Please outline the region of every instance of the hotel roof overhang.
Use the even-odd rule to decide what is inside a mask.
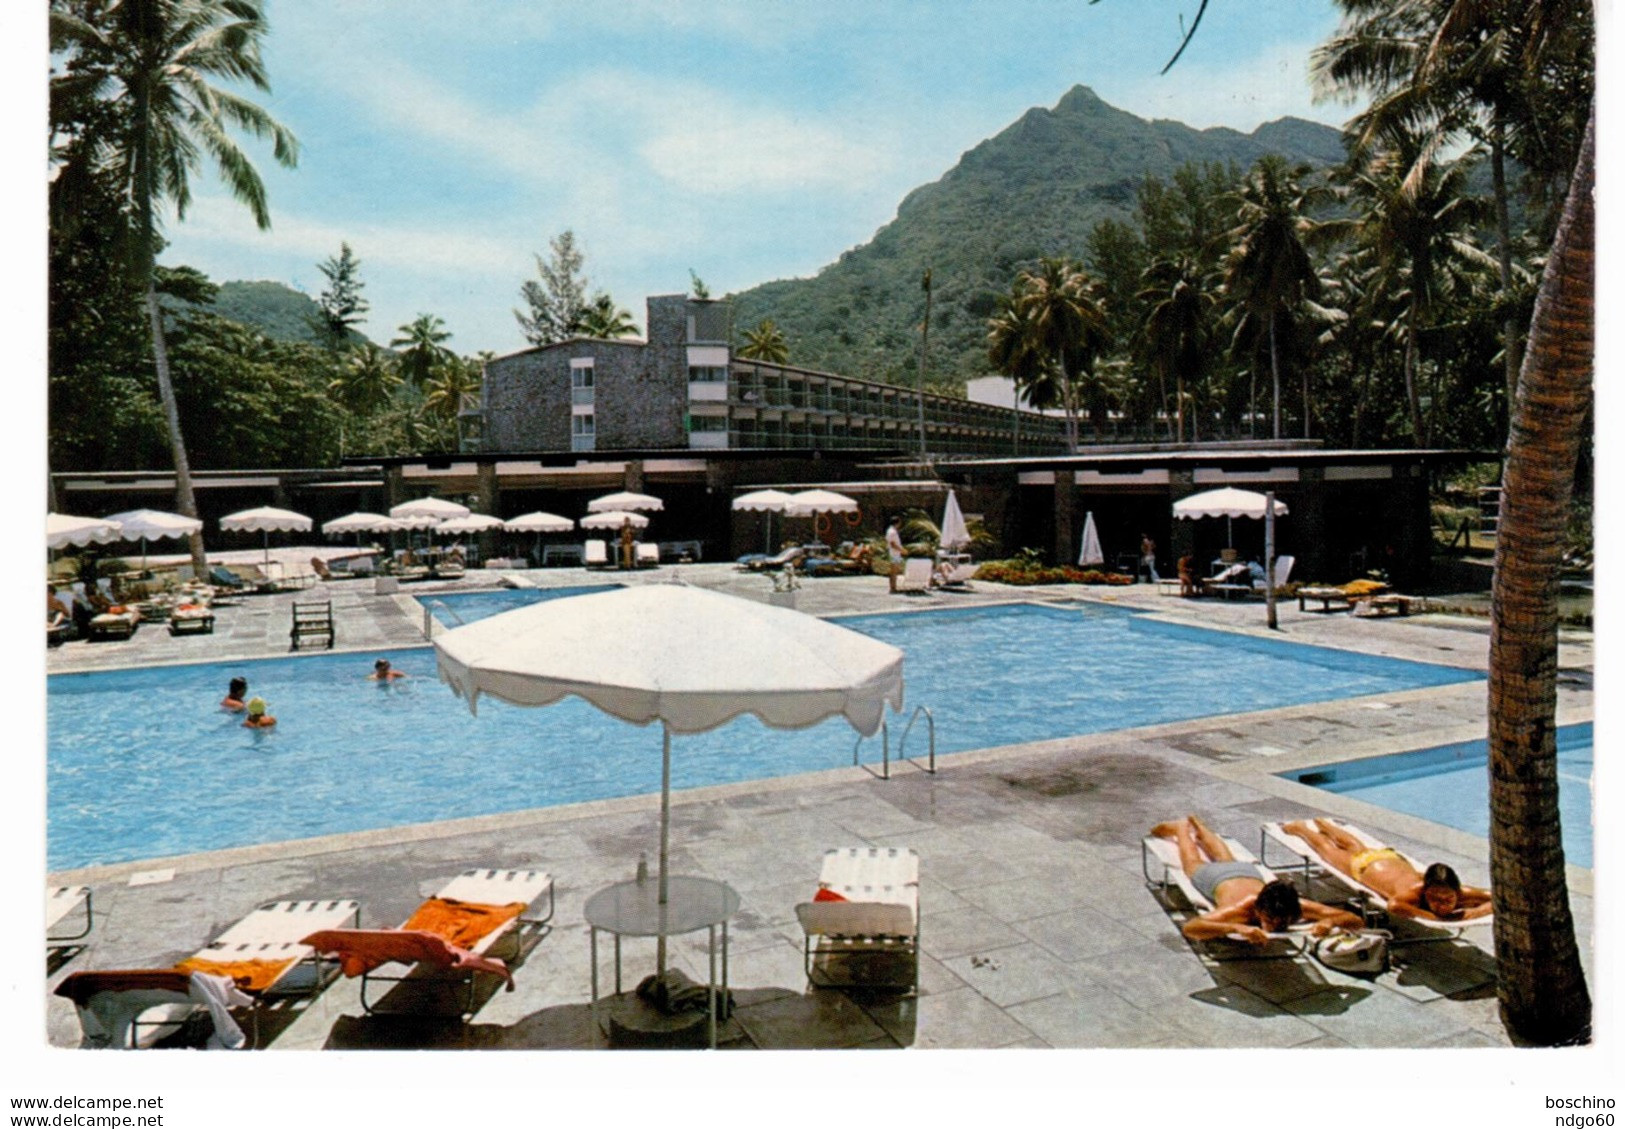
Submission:
[[[423,466],[430,470],[453,471],[455,466],[468,467],[470,474],[477,465],[521,461],[535,463],[547,468],[570,467],[606,462],[650,461],[679,459],[712,462],[744,462],[770,459],[864,462],[907,455],[906,450],[822,448],[736,448],[696,449],[684,447],[654,447],[650,448],[598,449],[590,452],[525,450],[433,455],[362,456],[342,461],[344,466],[396,467]]]
[[[639,337],[602,338],[583,336],[573,336],[560,341],[540,346],[536,346],[491,358],[486,364],[503,361],[522,356],[537,355],[582,345],[644,347],[648,345],[648,341]]]
[[[1130,472],[1137,469],[1191,470],[1201,468],[1238,469],[1249,467],[1396,464],[1446,465],[1499,460],[1501,453],[1483,450],[1430,448],[1344,449],[1300,444],[1269,446],[1214,445],[1205,447],[1161,448],[1118,446],[1066,455],[961,458],[943,462],[944,469],[963,471],[980,469],[1016,471],[1101,469],[1110,472]]]
[[[284,468],[221,470],[193,470],[192,485],[198,490],[269,487],[306,488],[371,488],[383,486],[382,467],[374,460],[359,460],[338,468]],[[168,491],[175,490],[175,472],[164,470],[98,471],[52,472],[52,478],[60,488],[69,491],[118,492]]]

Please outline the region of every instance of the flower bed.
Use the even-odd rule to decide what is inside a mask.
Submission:
[[[978,566],[974,579],[1020,586],[1067,583],[1124,586],[1134,584],[1134,578],[1127,575],[1071,566],[1051,567],[1035,566],[1009,561],[991,561]]]

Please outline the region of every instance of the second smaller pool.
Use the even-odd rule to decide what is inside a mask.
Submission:
[[[1486,837],[1489,831],[1487,742],[1481,740],[1294,770],[1280,774],[1285,778]],[[1565,857],[1570,863],[1589,868],[1593,865],[1592,810],[1593,733],[1591,723],[1561,727],[1557,737],[1560,814]]]

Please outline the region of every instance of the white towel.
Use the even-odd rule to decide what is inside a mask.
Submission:
[[[194,971],[191,977],[189,989],[189,999],[205,1006],[210,1014],[214,1031],[204,1046],[208,1049],[246,1049],[248,1039],[231,1014],[230,1007],[252,1006],[253,1000],[239,989],[230,977]]]

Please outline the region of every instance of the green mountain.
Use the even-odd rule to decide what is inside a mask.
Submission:
[[[772,281],[733,296],[735,326],[743,330],[770,316],[786,334],[793,363],[873,379],[913,383],[925,299],[920,280],[928,267],[933,276],[929,374],[933,380],[956,380],[985,374],[985,321],[1019,270],[1045,255],[1085,256],[1087,234],[1103,218],[1133,222],[1136,189],[1148,174],[1166,178],[1185,162],[1233,162],[1243,170],[1268,152],[1317,166],[1340,162],[1344,154],[1337,129],[1291,117],[1262,125],[1250,135],[1226,128],[1198,130],[1170,120],[1148,121],[1106,104],[1085,86],[1075,86],[1051,109],[1033,108],[1005,130],[967,152],[941,179],[912,191],[899,206],[896,218],[810,279]]]
[[[315,300],[301,292],[275,281],[229,281],[221,284],[211,312],[259,331],[274,340],[298,343],[324,343],[313,324],[319,320],[320,310]],[[359,342],[366,340],[364,336],[352,330],[352,341]]]

